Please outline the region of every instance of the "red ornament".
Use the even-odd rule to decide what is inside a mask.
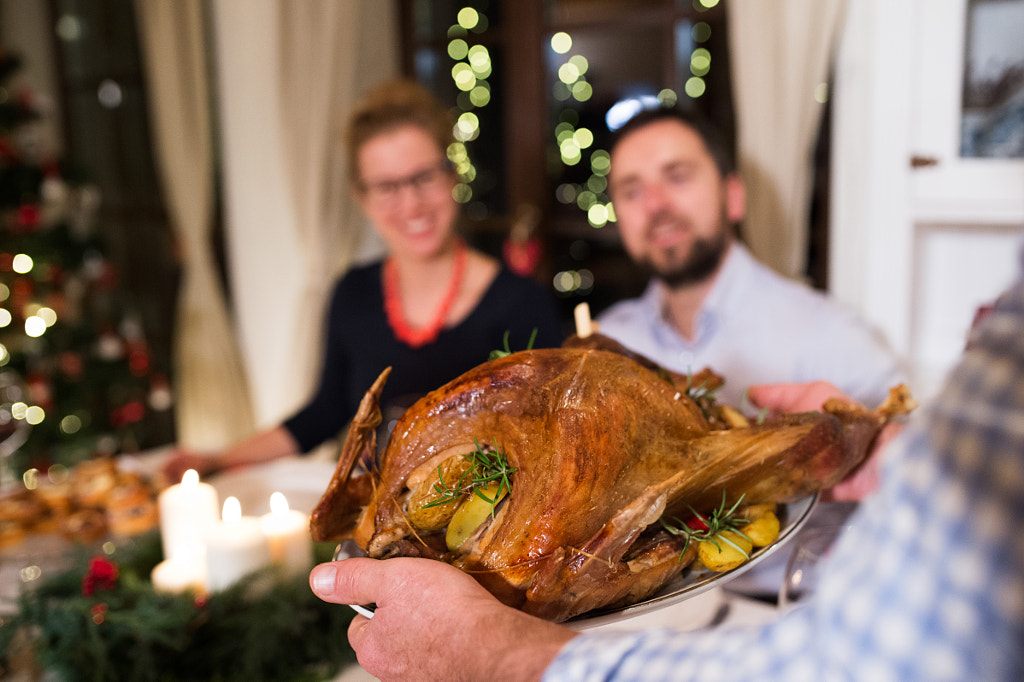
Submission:
[[[71,351],[65,351],[59,355],[59,365],[66,377],[72,380],[77,380],[81,377],[84,367],[84,363],[82,357],[79,353]]]
[[[457,243],[452,276],[448,289],[436,311],[434,318],[428,325],[414,329],[406,322],[403,311],[397,269],[392,259],[388,257],[383,266],[383,283],[384,305],[388,323],[397,339],[414,348],[418,348],[434,341],[440,332],[461,285],[464,273],[467,249],[465,243],[461,240]]]
[[[533,275],[539,263],[541,256],[541,245],[539,239],[531,238],[524,241],[518,241],[511,239],[506,240],[503,245],[503,254],[505,261],[510,269],[517,274],[526,277]]]
[[[21,226],[27,228],[33,228],[39,225],[40,213],[39,206],[35,204],[23,204],[17,208],[17,223]]]
[[[34,94],[29,88],[22,88],[17,92],[16,97],[18,104],[26,109],[34,109]]]
[[[134,423],[142,419],[145,414],[145,407],[141,401],[132,401],[122,406],[118,411],[118,421],[123,425]]]
[[[148,352],[142,348],[130,351],[128,360],[130,372],[137,377],[143,377],[148,373],[150,365],[150,360]]]
[[[115,587],[118,576],[118,568],[116,564],[103,557],[93,557],[90,562],[88,570],[83,578],[82,589],[83,596],[91,596],[98,590],[109,590]]]
[[[40,165],[46,177],[51,178],[57,178],[61,177],[61,173],[59,164],[57,160],[52,158],[48,158],[41,163]]]

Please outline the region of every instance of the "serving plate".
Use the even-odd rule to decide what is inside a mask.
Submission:
[[[578,630],[582,630],[618,624],[655,612],[704,595],[690,612],[673,619],[679,624],[687,627],[699,625],[712,616],[722,600],[720,593],[717,589],[755,567],[786,544],[807,522],[818,500],[816,493],[794,503],[780,505],[777,511],[780,522],[780,534],[775,542],[752,553],[751,558],[739,567],[726,572],[715,572],[702,567],[698,569],[688,568],[650,597],[630,605],[616,608],[595,610],[569,620],[563,624]],[[364,555],[361,549],[350,540],[339,544],[335,551],[334,560],[340,560]],[[371,615],[374,606],[355,608],[364,615]]]
[[[669,607],[722,586],[755,567],[786,544],[807,522],[818,500],[816,493],[794,503],[780,505],[778,511],[780,523],[780,534],[775,542],[752,553],[751,558],[738,567],[726,572],[715,572],[702,567],[698,569],[688,568],[650,597],[630,605],[616,608],[595,610],[569,620],[565,624],[577,630],[583,630],[619,623]]]

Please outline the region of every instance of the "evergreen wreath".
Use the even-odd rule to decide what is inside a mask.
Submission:
[[[118,549],[110,556],[91,556],[82,546],[76,550],[75,567],[19,594],[17,612],[0,620],[0,678],[9,675],[18,640],[26,641],[38,667],[60,680],[110,680],[167,681],[184,680],[328,680],[355,658],[346,637],[353,610],[321,601],[310,590],[306,574],[285,579],[274,566],[255,572],[226,590],[209,595],[160,593],[155,591],[148,575],[163,556],[158,531],[135,538],[128,547]],[[316,544],[316,561],[330,561],[334,545]]]

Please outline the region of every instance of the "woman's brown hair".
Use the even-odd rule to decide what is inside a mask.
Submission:
[[[406,125],[418,126],[435,141],[444,155],[453,141],[453,121],[448,111],[422,86],[411,80],[402,78],[385,82],[375,87],[366,94],[350,116],[345,134],[345,140],[348,152],[348,168],[350,181],[358,187],[360,182],[358,162],[358,152],[367,141],[381,134]]]

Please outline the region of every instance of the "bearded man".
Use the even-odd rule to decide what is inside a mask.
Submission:
[[[725,402],[738,405],[748,386],[766,383],[828,381],[853,398],[873,408],[888,395],[888,389],[905,380],[897,359],[880,335],[861,318],[821,292],[784,277],[757,261],[738,238],[736,227],[745,213],[745,190],[729,147],[715,128],[694,114],[676,109],[660,108],[642,111],[617,130],[611,146],[610,192],[624,246],[631,259],[648,272],[652,279],[641,297],[616,303],[598,317],[600,332],[675,371],[688,374],[709,367],[727,380],[717,395]]]

